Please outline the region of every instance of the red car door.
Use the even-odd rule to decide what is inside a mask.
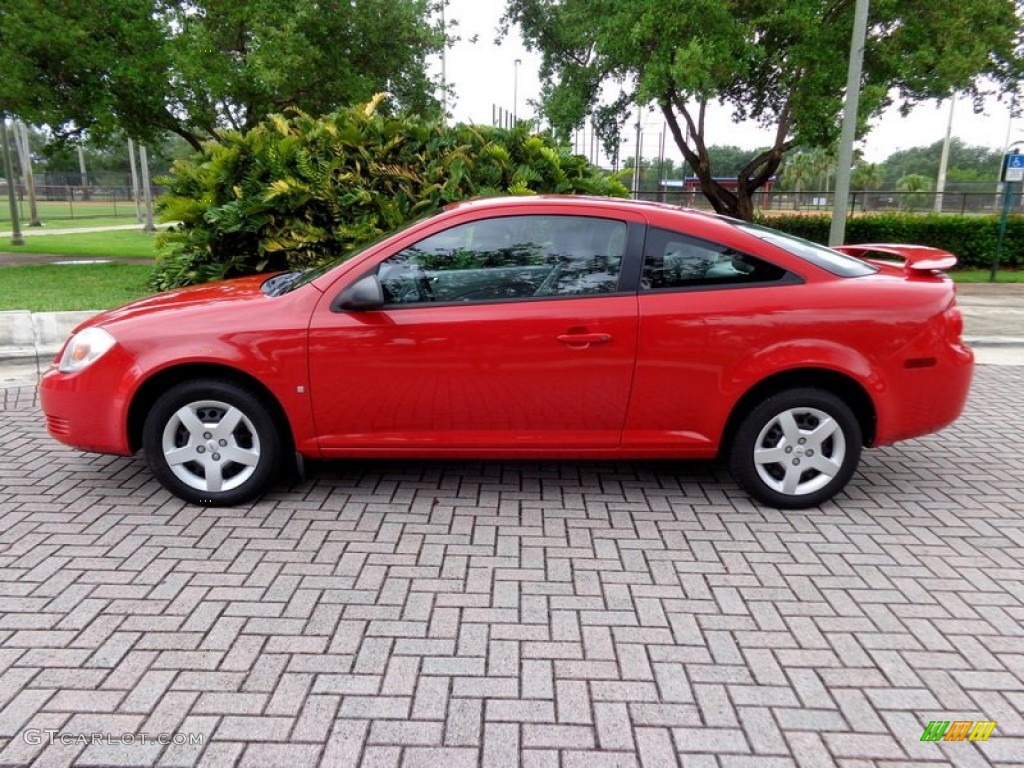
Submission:
[[[801,289],[801,278],[778,266],[725,245],[651,226],[647,233],[639,299],[640,341],[633,393],[624,435],[624,446],[633,453],[662,450],[684,455],[704,456],[713,453],[735,399],[749,383],[733,379],[737,368],[759,350],[770,348],[787,331],[783,321],[798,300],[792,291]]]
[[[641,231],[622,220],[548,214],[483,218],[455,225],[386,257],[373,269],[385,300],[384,306],[364,311],[331,311],[334,295],[326,295],[312,318],[309,337],[311,394],[318,436],[325,455],[342,456],[378,451],[388,455],[471,455],[477,450],[506,455],[612,448],[620,443],[635,362],[638,314],[636,292],[623,288],[622,269],[629,233]]]

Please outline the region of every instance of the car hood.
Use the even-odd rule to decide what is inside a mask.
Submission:
[[[75,331],[91,326],[116,324],[138,318],[148,318],[170,311],[177,313],[192,308],[202,311],[218,311],[233,304],[275,300],[262,293],[260,287],[272,274],[251,276],[187,287],[147,297],[99,314],[80,325]]]

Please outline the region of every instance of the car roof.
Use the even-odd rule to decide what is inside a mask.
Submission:
[[[444,212],[490,211],[511,213],[517,208],[554,207],[577,204],[596,213],[602,211],[631,211],[643,217],[650,225],[671,227],[687,224],[691,235],[699,237],[747,240],[750,236],[738,231],[732,224],[734,220],[718,214],[660,202],[588,195],[518,195],[474,198],[449,204],[444,207]]]
[[[696,209],[692,209],[661,202],[589,195],[556,195],[512,195],[489,197],[479,197],[451,203],[443,207],[445,211],[450,211],[475,208],[517,206],[562,205],[569,203],[581,203],[599,208],[632,209],[639,211],[659,210],[685,214],[707,219],[719,219],[718,215]]]

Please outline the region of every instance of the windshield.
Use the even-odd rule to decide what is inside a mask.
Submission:
[[[831,249],[814,242],[762,226],[739,220],[729,220],[733,225],[765,241],[838,276],[855,277],[875,274],[879,269],[859,259]]]
[[[318,278],[338,265],[355,257],[372,247],[398,233],[405,230],[434,215],[433,213],[427,216],[420,217],[399,227],[384,233],[336,258],[318,266],[289,272],[277,275],[264,282],[260,288],[269,296],[279,296],[294,290]]]

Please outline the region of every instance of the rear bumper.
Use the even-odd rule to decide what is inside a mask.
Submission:
[[[968,398],[974,367],[974,353],[964,344],[943,345],[939,353],[906,359],[901,369],[895,374],[888,393],[878,411],[878,421],[874,445],[883,445],[936,432],[949,425],[960,416]]]

